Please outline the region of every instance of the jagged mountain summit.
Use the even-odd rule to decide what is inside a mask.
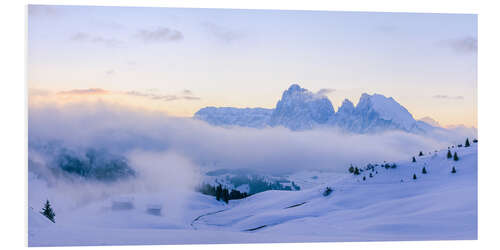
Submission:
[[[401,130],[409,132],[423,132],[421,128],[419,128],[418,123],[408,111],[408,110],[398,103],[392,97],[388,97],[378,94],[369,95],[364,93],[355,107],[349,100],[345,99],[340,108],[339,107],[339,112],[330,119],[329,123],[351,132],[362,133],[366,133],[379,132],[387,130]]]
[[[415,133],[422,133],[434,127],[422,121],[416,121],[408,110],[397,102],[394,98],[376,94],[371,95],[364,93],[356,105],[346,98],[336,113],[331,102],[326,96],[314,93],[293,83],[284,93],[274,109],[254,108],[232,108],[224,107],[220,108],[212,107],[203,108],[196,112],[194,118],[205,121],[216,126],[235,126],[259,128],[280,126],[295,130],[306,130],[321,127],[335,127],[351,133],[375,133],[390,130],[400,130]]]
[[[313,93],[301,87],[297,84],[293,84],[283,94],[281,100],[279,100],[271,116],[269,124],[271,126],[283,126],[295,130],[310,129],[317,125],[326,123],[334,113],[334,108],[330,101],[327,97]]]

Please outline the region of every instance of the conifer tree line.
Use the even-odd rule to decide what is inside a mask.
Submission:
[[[350,173],[355,175],[359,175],[360,174],[360,170],[356,167],[355,167],[351,164],[348,170],[349,172]]]
[[[216,187],[209,184],[205,184],[198,188],[198,191],[206,195],[210,195],[215,197],[218,201],[223,200],[226,204],[230,200],[240,199],[245,198],[249,196],[246,192],[241,192],[237,190],[233,189],[230,192],[228,188],[223,188],[221,184],[220,184]]]
[[[365,168],[360,168],[356,167],[351,164],[349,168],[348,167],[348,172],[354,175],[359,175],[363,172],[365,171],[369,171],[372,173],[369,173],[368,177],[371,178],[375,177],[374,176],[374,174],[378,174],[378,171],[375,170],[376,167],[379,167],[387,169],[392,168],[397,168],[397,166],[395,163],[391,163],[391,164],[384,161],[384,163],[380,164],[370,164],[372,163],[367,164]],[[366,180],[366,175],[364,175],[362,179],[365,180]]]

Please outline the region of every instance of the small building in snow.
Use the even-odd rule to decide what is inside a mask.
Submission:
[[[134,198],[128,197],[121,197],[114,199],[112,202],[111,209],[115,211],[126,210],[130,210],[134,208],[133,199]]]
[[[157,216],[161,216],[162,214],[162,206],[158,204],[151,204],[147,206],[146,212],[149,214]]]

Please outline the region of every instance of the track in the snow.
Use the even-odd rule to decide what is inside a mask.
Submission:
[[[194,226],[195,222],[196,222],[200,219],[205,216],[211,215],[228,210],[226,209],[228,208],[216,211],[203,214],[197,217],[192,221],[190,225],[195,229],[197,229]]]

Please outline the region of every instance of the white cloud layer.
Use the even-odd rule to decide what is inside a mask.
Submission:
[[[439,130],[427,135],[419,135],[400,132],[389,132],[380,134],[364,135],[357,134],[347,135],[333,129],[324,129],[295,132],[282,128],[255,129],[251,128],[224,128],[211,126],[203,122],[187,118],[174,118],[158,113],[133,110],[102,103],[96,104],[78,104],[57,108],[53,106],[31,107],[29,111],[29,140],[42,142],[59,141],[69,148],[91,148],[104,149],[115,154],[128,155],[133,151],[152,152],[171,152],[181,155],[202,168],[248,168],[276,173],[286,173],[300,170],[317,169],[336,171],[344,171],[349,164],[365,164],[371,162],[393,161],[409,159],[421,150],[428,151],[444,148],[453,143],[462,143],[467,136],[472,137],[475,133],[473,129]]]

